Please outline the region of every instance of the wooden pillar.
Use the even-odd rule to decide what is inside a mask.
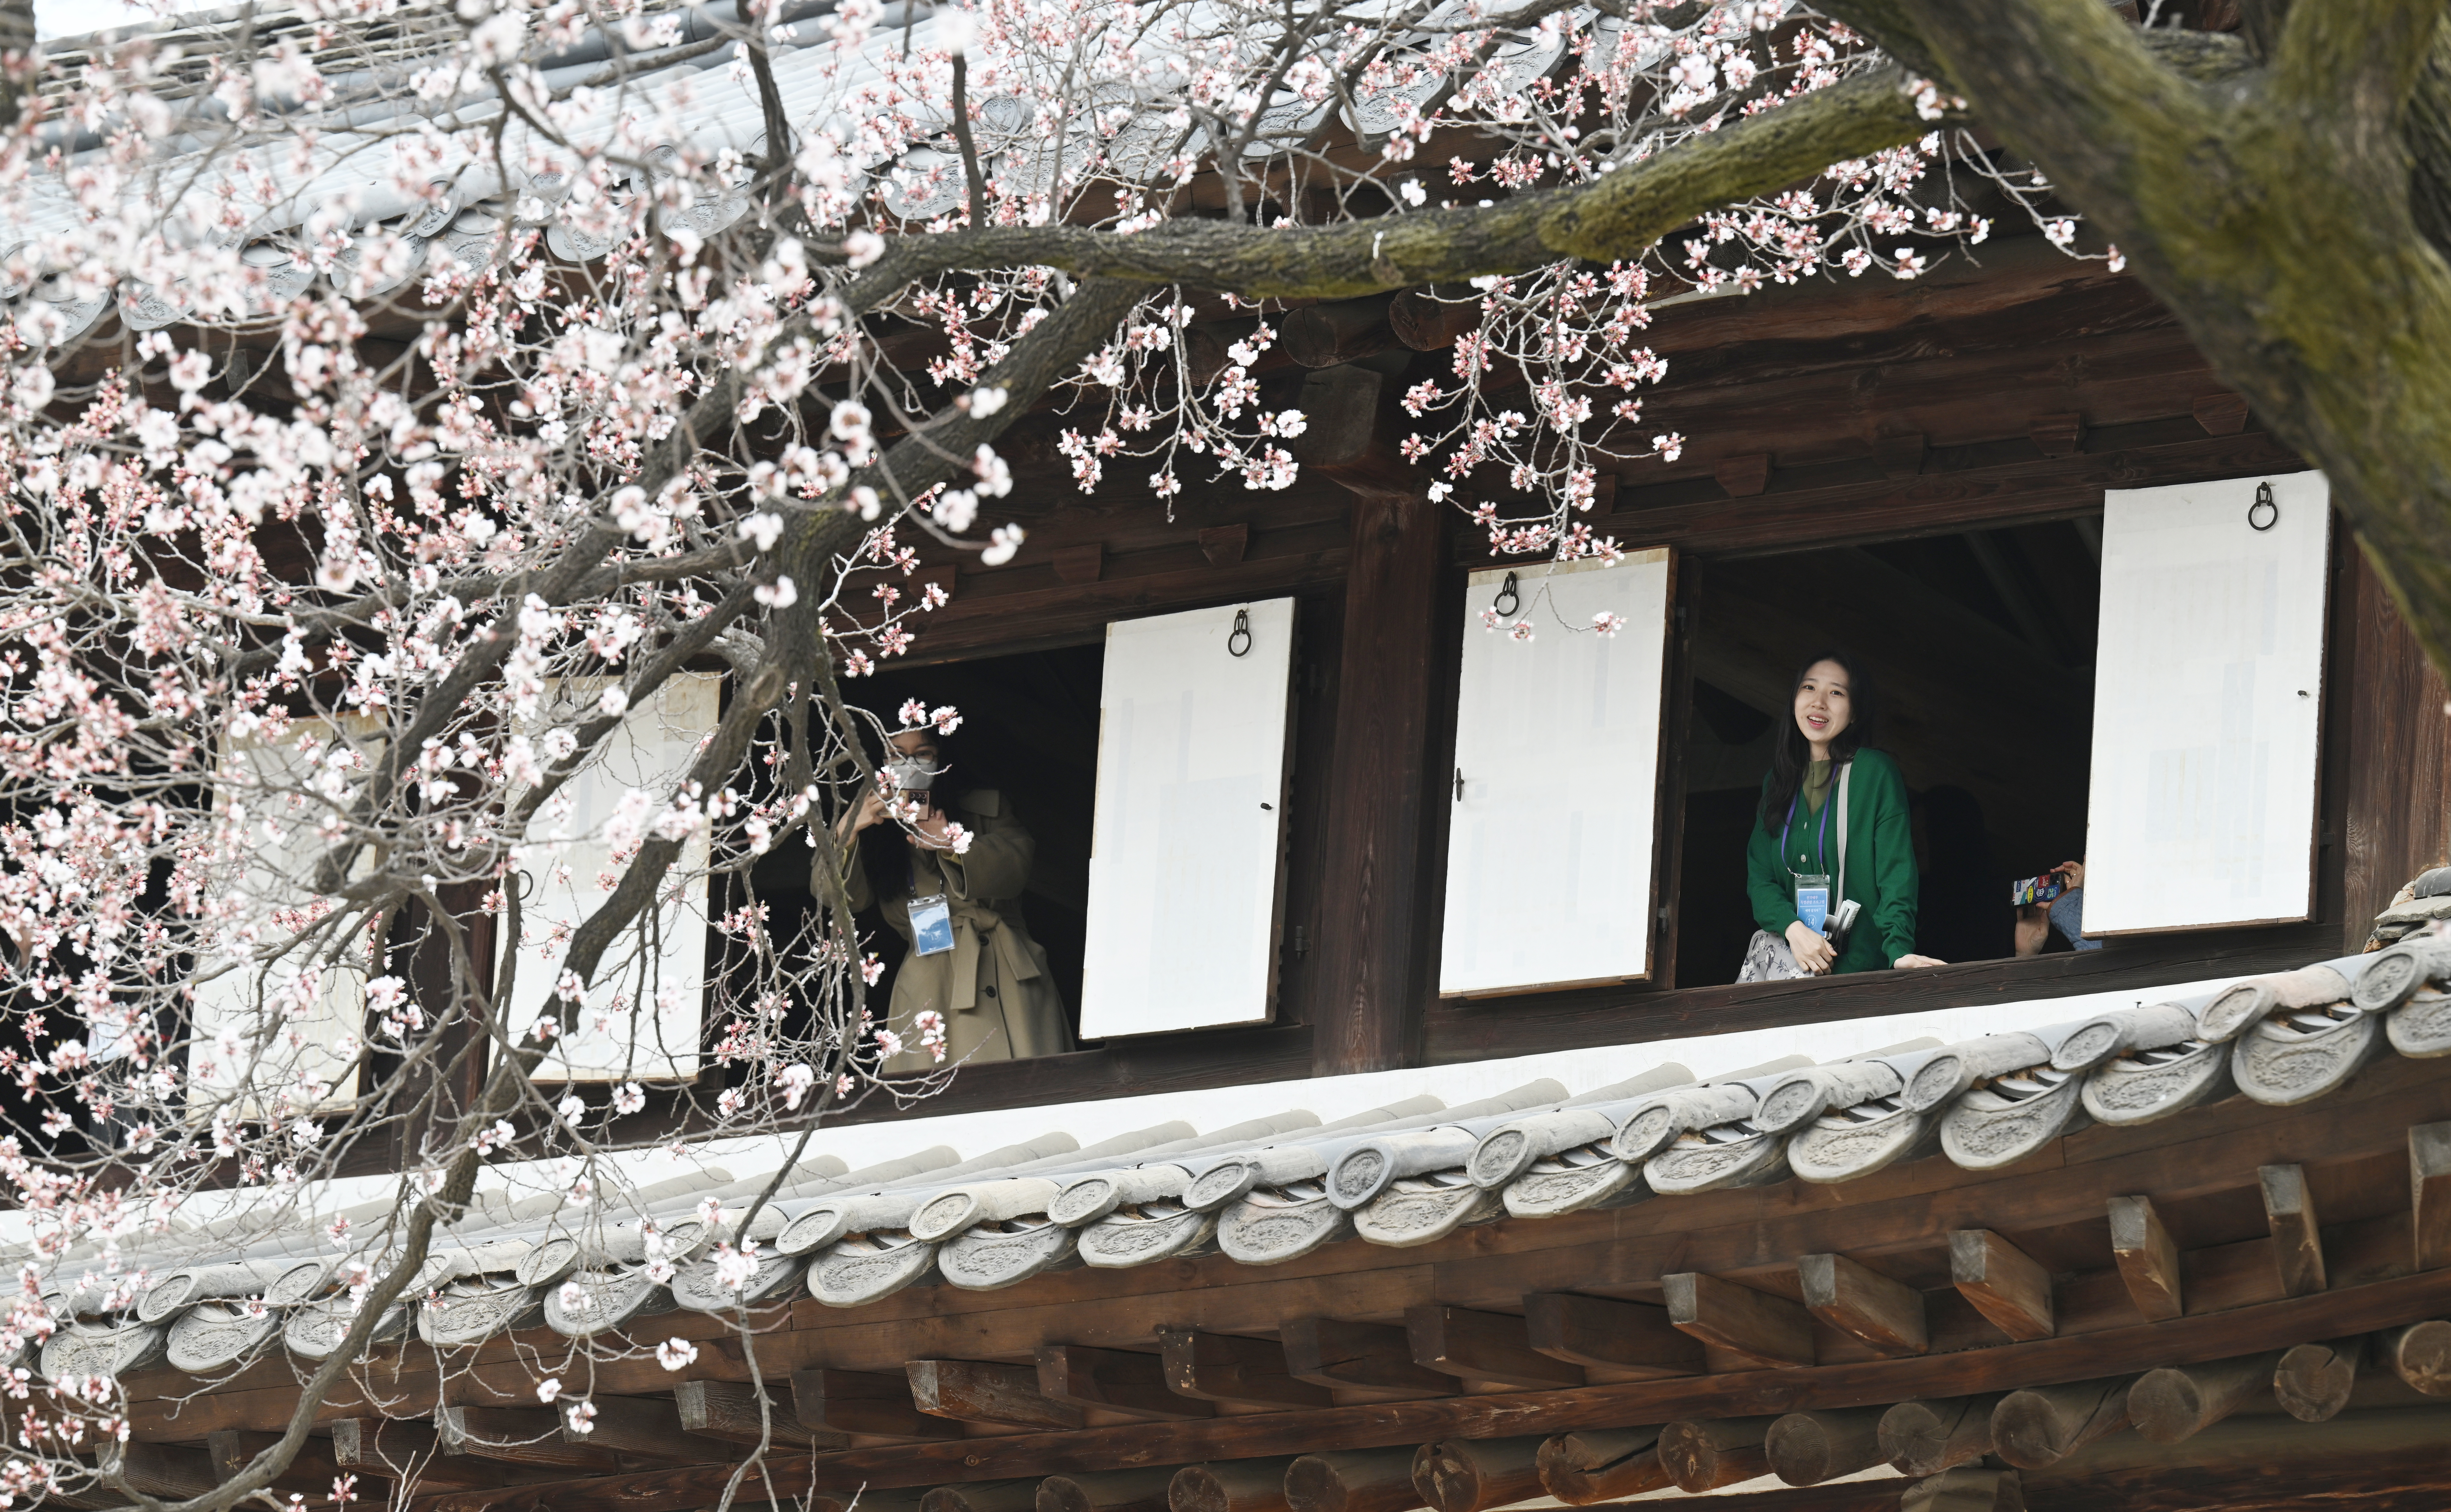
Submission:
[[[2451,693],[2425,657],[2363,552],[2352,543],[2343,576],[2348,613],[2345,701],[2348,726],[2343,820],[2344,889],[2342,946],[2346,953],[2363,949],[2374,918],[2417,873],[2451,860],[2451,716],[2444,711]]]
[[[1425,496],[1424,481],[1395,454],[1400,377],[1344,366],[1312,373],[1301,398],[1309,422],[1300,458],[1353,493],[1343,631],[1324,816],[1326,842],[1320,900],[1321,955],[1313,979],[1314,1071],[1322,1076],[1380,1070],[1406,1063],[1420,1040],[1427,931],[1439,926],[1423,874],[1425,801],[1436,785],[1429,768],[1444,627],[1438,616],[1445,508]]]

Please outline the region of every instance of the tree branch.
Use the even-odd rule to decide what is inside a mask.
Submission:
[[[2274,93],[2282,99],[2331,112],[2346,111],[2377,126],[2395,125],[2427,61],[2450,0],[2306,0],[2290,8],[2272,64]]]

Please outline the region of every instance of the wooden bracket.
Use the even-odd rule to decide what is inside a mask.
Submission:
[[[272,1490],[302,1493],[310,1501],[329,1501],[333,1483],[341,1474],[355,1473],[355,1466],[344,1469],[337,1460],[331,1443],[311,1438],[303,1444],[287,1468],[273,1480]],[[206,1450],[213,1476],[223,1483],[236,1477],[258,1454],[277,1444],[283,1436],[275,1433],[222,1429],[207,1434]],[[402,1479],[397,1471],[390,1478]]]
[[[2184,1315],[2179,1251],[2147,1196],[2139,1195],[2108,1198],[2108,1213],[2113,1254],[2126,1288],[2145,1320],[2163,1321]]]
[[[1050,554],[1050,561],[1059,579],[1068,584],[1085,584],[1099,581],[1103,572],[1104,547],[1100,542],[1058,549]]]
[[[1561,1292],[1539,1292],[1523,1297],[1526,1340],[1532,1348],[1558,1360],[1648,1379],[1699,1373],[1707,1367],[1702,1343],[1671,1324],[1665,1307]]]
[[[2274,1257],[2284,1295],[2296,1297],[2324,1290],[2327,1285],[2324,1252],[2315,1209],[2301,1167],[2293,1164],[2259,1167],[2259,1178],[2274,1247]]]
[[[817,1433],[835,1433],[917,1440],[952,1439],[963,1437],[958,1424],[921,1410],[915,1403],[910,1375],[821,1368],[794,1369],[790,1378],[794,1416],[803,1427]]]
[[[1204,555],[1212,566],[1223,567],[1236,565],[1244,559],[1248,546],[1249,527],[1245,522],[1204,528],[1197,532],[1200,548]]]
[[[1315,1317],[1287,1319],[1279,1328],[1290,1375],[1327,1387],[1363,1387],[1414,1392],[1425,1395],[1448,1395],[1456,1391],[1455,1378],[1415,1363],[1406,1328]]]
[[[2035,416],[2029,423],[2029,436],[2045,456],[2054,458],[2074,456],[2081,451],[2086,426],[2083,415],[2072,413]]]
[[[693,1434],[735,1444],[756,1446],[762,1442],[831,1450],[850,1447],[850,1438],[843,1432],[815,1432],[801,1425],[794,1414],[769,1401],[761,1405],[760,1393],[745,1383],[696,1381],[678,1384],[673,1391],[680,1427]],[[761,1436],[761,1412],[763,1424],[771,1426],[771,1435]],[[907,1397],[907,1382],[896,1381]]]
[[[561,1417],[561,1435],[565,1442],[602,1445],[623,1456],[639,1455],[684,1464],[724,1464],[737,1457],[733,1444],[694,1434],[684,1426],[676,1402],[667,1399],[600,1396],[591,1399],[597,1413],[583,1434],[565,1416]]]
[[[1210,1401],[1179,1396],[1167,1388],[1163,1358],[1158,1355],[1074,1345],[1042,1345],[1034,1355],[1039,1391],[1052,1401],[1104,1408],[1148,1418],[1175,1419],[1205,1418],[1215,1414]]]
[[[2417,1270],[2439,1269],[2451,1264],[2451,1122],[2411,1127],[2408,1134],[2415,1260]]]
[[[1970,1230],[1951,1232],[1951,1278],[1956,1289],[1990,1321],[2014,1341],[2027,1342],[2051,1337],[2055,1330],[2049,1273],[2021,1250],[1990,1231]]]
[[[2195,399],[2191,407],[2193,416],[2207,434],[2215,436],[2231,436],[2243,433],[2249,416],[2249,405],[2243,396],[2225,392]]]
[[[566,1442],[561,1436],[562,1415],[552,1407],[468,1407],[444,1405],[436,1409],[435,1424],[443,1454],[550,1466],[591,1474],[617,1474],[620,1467],[612,1449],[595,1444]]]
[[[1402,390],[1401,378],[1362,367],[1341,365],[1311,370],[1305,377],[1295,405],[1307,417],[1304,432],[1288,447],[1297,463],[1320,473],[1359,495],[1394,501],[1421,498],[1430,477],[1402,456],[1400,412],[1395,402]]]
[[[1524,1318],[1438,1304],[1410,1307],[1404,1317],[1413,1360],[1422,1367],[1464,1379],[1538,1388],[1583,1386],[1585,1377],[1579,1366],[1537,1350],[1530,1343]]]
[[[1921,473],[1928,449],[1928,436],[1921,433],[1876,436],[1872,443],[1874,459],[1884,475],[1892,479],[1916,475]]]
[[[931,1360],[905,1363],[913,1403],[921,1412],[964,1421],[1039,1428],[1078,1428],[1085,1424],[1081,1408],[1071,1403],[1051,1400],[1039,1389],[1038,1374],[1032,1367],[984,1362]]]
[[[1797,1266],[1805,1306],[1816,1317],[1891,1358],[1922,1354],[1930,1347],[1923,1293],[1837,1253],[1804,1256]]]
[[[1883,1413],[1877,1431],[1884,1457],[1905,1475],[1932,1475],[1984,1457],[1992,1449],[1991,1415],[2000,1398],[1999,1393],[1978,1396],[1910,1401],[1895,1405]]]
[[[1801,1367],[1816,1363],[1812,1316],[1797,1303],[1705,1274],[1689,1272],[1663,1276],[1662,1281],[1671,1324],[1690,1335],[1767,1367]]]
[[[1758,495],[1766,491],[1772,469],[1772,459],[1769,454],[1757,453],[1725,458],[1714,465],[1713,476],[1729,495],[1737,497]]]
[[[1158,1336],[1167,1386],[1174,1392],[1189,1398],[1284,1407],[1323,1407],[1335,1405],[1330,1390],[1292,1376],[1284,1347],[1272,1341],[1183,1329],[1160,1329]]]
[[[1886,1409],[1878,1406],[1833,1410],[1802,1411],[1787,1414],[1774,1423],[1764,1442],[1771,1470],[1789,1485],[1809,1485],[1867,1470],[1888,1459],[1880,1447],[1878,1426]]]

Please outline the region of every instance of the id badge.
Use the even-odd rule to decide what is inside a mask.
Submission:
[[[913,947],[916,954],[924,957],[949,952],[954,948],[954,938],[947,897],[941,894],[913,898],[910,901],[909,914],[913,935]]]
[[[1798,874],[1795,879],[1795,907],[1799,919],[1817,934],[1826,934],[1831,901],[1831,878],[1821,874]]]

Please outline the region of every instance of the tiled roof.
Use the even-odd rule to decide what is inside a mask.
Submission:
[[[1922,1040],[1815,1065],[1798,1057],[1700,1081],[1674,1063],[1575,1097],[1548,1079],[1461,1107],[1422,1095],[1327,1124],[1300,1110],[1203,1134],[1172,1121],[1085,1146],[1060,1133],[964,1159],[941,1145],[857,1173],[830,1158],[796,1173],[741,1232],[748,1208],[774,1175],[638,1194],[634,1206],[577,1219],[548,1197],[465,1221],[441,1245],[415,1291],[435,1293],[431,1306],[396,1305],[382,1331],[452,1347],[537,1323],[579,1338],[673,1308],[717,1311],[807,1294],[846,1309],[876,1302],[931,1273],[960,1289],[995,1289],[1070,1264],[1115,1270],[1217,1251],[1247,1267],[1282,1264],[1346,1236],[1395,1249],[1429,1243],[1474,1223],[1522,1222],[1663,1197],[1795,1180],[1836,1185],[1933,1154],[1972,1172],[2008,1167],[2085,1123],[2147,1124],[2234,1094],[2275,1107],[2331,1094],[2375,1057],[2451,1056],[2451,933],[2428,930],[2383,951],[2236,982],[2221,990],[1947,1045]],[[223,1369],[279,1339],[293,1355],[320,1360],[336,1346],[349,1314],[338,1256],[293,1233],[152,1277],[131,1297],[82,1298],[83,1320],[43,1347],[45,1374],[128,1370],[163,1359],[191,1373]]]

